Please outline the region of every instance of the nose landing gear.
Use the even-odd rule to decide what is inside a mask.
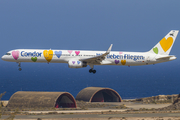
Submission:
[[[21,71],[22,70],[21,65],[21,63],[19,61],[18,65],[19,69],[17,70]]]
[[[23,69],[21,68],[17,69],[20,71]]]

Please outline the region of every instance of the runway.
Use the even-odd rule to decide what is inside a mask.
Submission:
[[[129,113],[125,113],[125,111],[132,109],[137,110],[140,108],[144,108],[148,109],[155,108],[160,108],[165,107],[171,105],[169,104],[145,104],[130,102],[122,102],[120,103],[117,102],[113,103],[98,103],[101,104],[109,104],[112,106],[116,106],[124,104],[129,108],[125,109],[110,109],[109,107],[101,108],[90,108],[87,110],[68,110],[50,111],[19,111],[22,113],[27,113],[31,115],[16,115],[15,118],[16,119],[36,120],[38,119],[36,118],[40,118],[48,120],[60,119],[71,120],[71,119],[76,120],[83,120],[89,119],[87,120],[95,119],[102,120],[110,118],[124,118],[122,117],[128,118],[132,118],[132,117],[136,118],[140,118],[145,117],[145,118],[150,117],[179,117],[180,119],[180,111],[175,111],[179,113],[168,112],[170,113],[157,113],[157,111],[151,111],[150,113],[146,113],[150,111],[143,112],[141,111],[137,111]],[[3,114],[2,119],[6,119],[10,116],[4,116]],[[96,104],[95,102],[94,104]]]
[[[54,119],[73,118],[73,120],[77,120],[75,118],[79,119],[80,118],[90,118],[88,119],[93,118],[91,119],[100,118],[123,118],[123,117],[127,118],[131,117],[135,118],[150,117],[180,117],[180,113],[144,113],[140,114],[138,113],[134,113],[132,114],[66,114],[50,115],[17,115],[16,114],[15,119],[35,119],[37,120],[37,118],[46,119]],[[2,116],[2,118],[0,119],[5,119],[9,116]]]

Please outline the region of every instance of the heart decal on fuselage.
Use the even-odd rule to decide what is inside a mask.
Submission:
[[[31,59],[34,63],[35,62],[37,61],[37,57],[31,57]]]
[[[60,58],[62,54],[62,51],[56,51],[54,52],[57,57]]]
[[[76,55],[79,55],[80,51],[75,51]]]
[[[44,50],[43,53],[44,56],[47,61],[50,62],[52,59],[53,55],[53,51],[51,50],[47,51],[49,50]]]
[[[68,50],[68,53],[71,54],[72,52],[72,50]]]
[[[126,60],[121,60],[121,64],[124,65],[126,64]]]
[[[19,57],[19,51],[12,51],[12,55],[15,60],[17,60]]]
[[[116,65],[117,64],[119,63],[119,60],[116,60],[114,61]]]

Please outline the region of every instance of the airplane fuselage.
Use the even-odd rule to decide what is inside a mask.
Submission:
[[[11,62],[28,62],[47,63],[67,63],[70,61],[78,61],[82,59],[86,59],[94,57],[99,56],[106,52],[107,51],[94,51],[74,50],[50,50],[30,49],[17,49],[15,50],[9,51],[7,54],[2,57],[3,60]],[[105,58],[102,62],[96,63],[92,63],[95,65],[117,65],[134,66],[151,64],[155,64],[160,62],[164,62],[176,59],[176,57],[169,59],[164,59],[164,61],[160,60],[156,60],[156,57],[158,57],[158,55],[145,52],[125,52],[115,51],[111,51]]]
[[[78,68],[87,67],[88,64],[91,68],[89,71],[91,73],[96,73],[96,70],[93,69],[95,64],[96,65],[118,65],[131,66],[135,66],[153,64],[170,61],[175,59],[177,58],[173,55],[169,55],[170,52],[176,38],[179,31],[177,30],[171,30],[170,32],[149,51],[147,52],[129,52],[115,51],[111,51],[112,47],[112,43],[110,46],[108,50],[106,51],[95,51],[75,50],[56,50],[28,49],[20,49],[12,50],[6,53],[7,54],[2,57],[2,60],[11,62],[15,62],[19,63],[19,70],[22,71],[20,63],[23,62],[27,62],[48,63],[67,63],[70,69],[71,68]]]

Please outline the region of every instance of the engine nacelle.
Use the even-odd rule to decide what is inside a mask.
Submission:
[[[85,62],[74,60],[70,60],[68,63],[69,68],[78,68],[87,67],[87,63]]]

